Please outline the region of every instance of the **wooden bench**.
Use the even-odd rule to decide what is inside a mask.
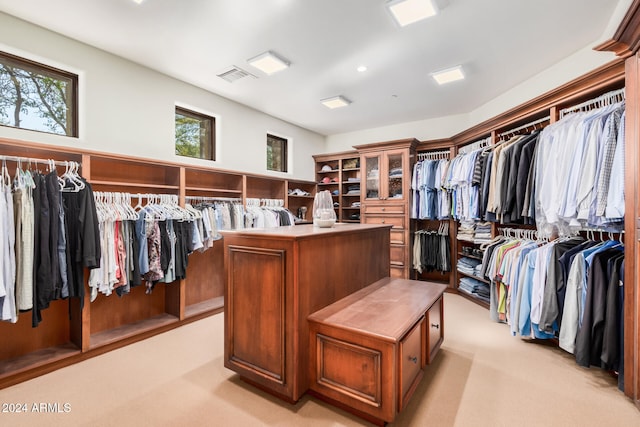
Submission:
[[[432,362],[444,338],[442,293],[447,289],[445,285],[435,283],[402,279],[384,278],[308,316],[310,331],[310,387],[313,395],[376,423],[392,422],[397,414],[404,409],[422,377],[424,367]]]

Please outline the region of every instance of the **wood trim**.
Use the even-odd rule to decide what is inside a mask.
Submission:
[[[639,407],[640,393],[640,318],[640,294],[637,288],[639,272],[638,253],[640,246],[638,239],[640,231],[637,227],[637,220],[640,215],[637,177],[640,166],[640,154],[637,142],[640,137],[640,56],[636,54],[626,60],[626,110],[625,133],[625,263],[624,325],[624,372],[625,394],[632,399]]]
[[[626,43],[613,40],[609,40],[594,47],[594,50],[599,51],[605,51],[614,52],[617,56],[625,58],[631,56],[632,54],[630,47]]]
[[[635,0],[629,8],[612,39],[593,48],[598,51],[609,51],[614,52],[618,57],[626,58],[637,53],[640,48],[640,0]]]
[[[420,141],[417,146],[416,149],[417,152],[421,152],[441,149],[450,148],[454,141],[450,138],[444,138],[442,139],[430,140]]]
[[[359,145],[353,147],[361,153],[371,151],[387,150],[401,148],[406,148],[415,149],[415,148],[419,142],[416,138],[409,138],[403,139],[390,141]]]
[[[324,162],[322,161],[341,159],[354,157],[358,157],[359,153],[355,150],[346,151],[333,153],[327,153],[323,154],[313,155],[312,156],[316,162]]]

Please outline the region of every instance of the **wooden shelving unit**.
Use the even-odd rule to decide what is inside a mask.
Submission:
[[[360,202],[360,191],[361,187],[360,176],[360,157],[358,151],[347,151],[349,152],[334,153],[326,155],[319,155],[313,156],[316,164],[316,179],[318,191],[327,190],[331,192],[335,207],[336,217],[339,222],[343,222],[360,223],[360,207],[351,205],[355,202]],[[331,168],[330,170],[324,170],[327,166]],[[354,192],[357,186],[358,192]],[[326,183],[327,178],[330,182]]]
[[[205,252],[194,252],[188,257],[187,278],[169,283],[157,283],[151,294],[146,294],[144,285],[132,288],[130,293],[122,297],[100,295],[91,303],[87,286],[84,302],[74,298],[54,301],[42,312],[43,320],[37,328],[31,328],[31,312],[20,313],[17,324],[0,322],[0,334],[3,338],[3,344],[0,348],[0,389],[105,352],[118,348],[222,311],[224,306],[224,268],[223,241],[219,240]],[[135,194],[170,194],[177,195],[183,205],[187,196],[233,199],[243,202],[249,197],[284,200],[290,207],[308,205],[310,218],[316,183],[305,181],[287,181],[283,179],[196,166],[97,152],[89,152],[72,148],[0,139],[0,152],[5,155],[44,159],[67,160],[81,163],[81,173],[91,185],[94,191],[132,193],[132,203],[137,203]],[[309,192],[309,196],[287,197],[287,188],[300,188]],[[45,162],[33,163],[32,168],[46,169]]]

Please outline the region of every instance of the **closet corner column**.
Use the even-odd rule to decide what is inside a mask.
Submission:
[[[637,53],[626,60],[625,69],[625,89],[626,109],[625,132],[625,271],[624,283],[632,286],[625,286],[624,322],[625,326],[624,335],[624,360],[625,394],[633,399],[637,406],[640,406],[640,363],[638,359],[640,352],[640,293],[638,289],[638,280],[640,276],[640,264],[637,259],[640,243],[637,239],[640,235],[640,211],[637,178],[640,171],[638,141],[640,141],[640,55]]]
[[[89,272],[85,268],[83,281],[85,288],[83,299],[73,298],[69,298],[70,334],[70,340],[83,352],[89,351],[91,345],[90,338],[91,334],[90,321],[91,315],[90,292],[88,285]],[[91,184],[91,156],[88,154],[82,154],[81,163],[82,176]]]
[[[181,321],[185,319],[186,295],[186,279],[180,279],[175,283],[165,288],[165,309],[167,313],[176,317]],[[179,206],[184,207],[186,203],[186,168],[182,165],[179,169],[179,179],[178,200]]]

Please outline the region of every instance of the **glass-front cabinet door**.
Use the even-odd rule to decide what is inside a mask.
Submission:
[[[403,180],[403,153],[394,153],[390,152],[386,156],[387,165],[387,194],[385,199],[400,200],[404,198],[403,189],[404,189]]]
[[[380,177],[381,176],[380,169],[381,163],[379,154],[371,156],[367,155],[364,158],[364,162],[363,169],[365,174],[364,191],[365,191],[364,195],[365,199],[375,199],[377,200],[381,198]]]

